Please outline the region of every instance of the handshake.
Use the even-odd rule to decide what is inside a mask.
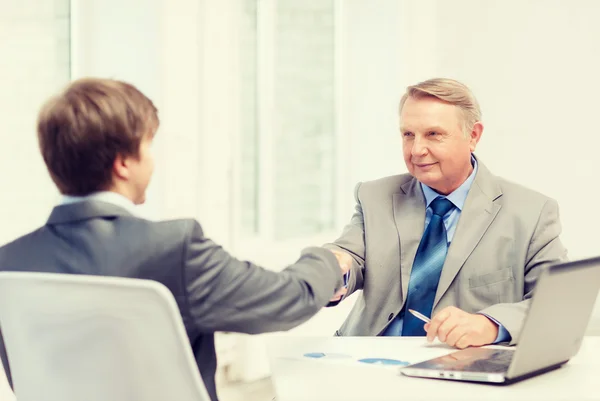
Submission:
[[[334,249],[330,249],[330,250],[336,257],[338,261],[339,266],[342,271],[342,275],[344,275],[349,272],[352,265],[353,258],[348,253]]]
[[[329,249],[336,257],[340,268],[342,273],[342,275],[346,275],[350,270],[352,265],[353,258],[347,253],[339,250]],[[344,286],[336,292],[336,294],[330,300],[330,302],[335,302],[340,300],[347,292],[347,288]]]

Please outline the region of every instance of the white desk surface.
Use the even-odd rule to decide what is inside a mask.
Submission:
[[[562,368],[506,386],[501,386],[405,377],[399,374],[397,367],[369,365],[356,360],[368,357],[398,359],[412,363],[447,354],[456,350],[439,343],[427,344],[424,338],[378,337],[297,337],[285,336],[272,336],[266,341],[270,359],[273,383],[278,401],[333,400],[353,401],[408,400],[412,401],[451,400],[548,400],[578,401],[583,400],[600,400],[600,337],[586,337],[578,354]],[[331,356],[317,359],[304,357],[304,353],[322,352]],[[334,354],[345,354],[346,358],[336,358]]]

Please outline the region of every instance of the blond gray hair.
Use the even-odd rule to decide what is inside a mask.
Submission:
[[[430,97],[435,98],[458,107],[462,113],[463,117],[463,135],[468,136],[476,122],[481,121],[481,112],[479,104],[473,93],[467,86],[460,82],[452,79],[444,78],[433,78],[407,87],[406,91],[400,101],[399,110],[400,114],[406,101],[410,97],[416,99]]]

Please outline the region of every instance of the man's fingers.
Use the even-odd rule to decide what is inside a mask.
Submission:
[[[437,331],[437,335],[438,339],[442,342],[447,342],[447,339],[450,333],[457,328],[458,324],[458,320],[454,317],[453,318],[452,316],[447,319],[444,322],[438,329]]]
[[[470,346],[472,342],[471,342],[470,338],[466,332],[456,341],[455,347],[460,349],[464,349]]]
[[[430,322],[427,331],[427,342],[431,342],[435,339],[438,334],[438,330],[441,325],[449,318],[451,314],[447,307],[434,316]]]
[[[497,336],[498,330],[498,325],[488,317],[480,314],[473,314],[465,312],[455,307],[447,307],[434,315],[430,323],[424,326],[427,333],[427,341],[431,342],[437,337],[440,341],[452,346],[462,349],[472,346],[477,346],[492,343]]]
[[[445,343],[450,346],[455,347],[459,339],[465,335],[466,333],[465,327],[464,327],[460,325],[456,325],[446,336],[446,338]]]
[[[336,293],[333,298],[330,299],[330,302],[334,302],[340,300],[347,292],[347,288],[340,288]]]

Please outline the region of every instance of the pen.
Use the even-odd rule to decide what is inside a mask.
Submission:
[[[419,319],[426,323],[430,323],[430,319],[422,314],[414,310],[410,309],[408,309],[409,312]]]

